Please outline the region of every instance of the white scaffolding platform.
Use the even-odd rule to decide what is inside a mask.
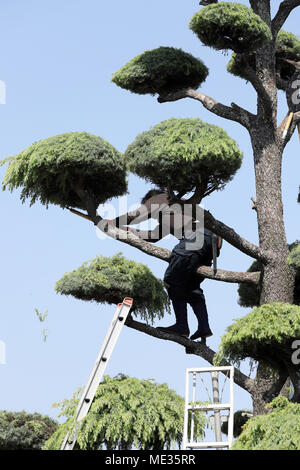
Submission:
[[[186,369],[186,381],[185,398],[184,421],[183,450],[191,449],[228,449],[232,446],[233,436],[234,394],[234,366],[223,366],[221,367],[195,368]],[[195,414],[201,412],[208,412],[213,411],[211,418],[215,434],[215,441],[211,442],[198,442],[194,440]],[[208,391],[201,376],[206,373],[211,374],[212,396],[212,403],[207,403],[199,404],[197,393],[198,377],[202,383],[204,387]],[[219,375],[220,372],[228,376],[229,380],[229,395],[226,403],[219,403],[222,399],[223,389],[220,398]],[[228,436],[227,441],[222,441],[221,424],[224,421],[228,421]],[[221,415],[221,411],[227,411],[228,415]],[[192,375],[192,385],[190,388],[190,379]]]

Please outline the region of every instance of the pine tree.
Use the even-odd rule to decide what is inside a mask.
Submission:
[[[253,113],[233,103],[229,106],[219,102],[197,89],[204,84],[209,71],[204,63],[183,51],[172,47],[160,47],[140,54],[114,74],[112,79],[115,84],[134,93],[157,95],[158,103],[173,102],[186,98],[195,100],[213,114],[241,125],[248,133],[252,142],[256,189],[256,197],[253,207],[256,212],[259,237],[259,246],[251,243],[223,222],[218,220],[209,211],[204,211],[205,225],[234,247],[255,260],[258,271],[236,272],[220,270],[215,273],[208,267],[199,267],[199,272],[205,277],[216,280],[251,285],[256,289],[256,302],[260,307],[254,314],[273,321],[272,312],[280,312],[281,323],[276,323],[276,335],[286,339],[282,345],[292,357],[294,335],[299,334],[296,326],[289,337],[282,335],[286,320],[293,310],[298,251],[290,255],[283,215],[282,196],[282,155],[300,120],[299,101],[295,93],[295,84],[299,78],[299,70],[295,65],[300,59],[300,41],[293,34],[282,30],[288,17],[300,4],[300,0],[283,0],[276,14],[272,18],[270,0],[250,0],[250,8],[235,2],[215,2],[201,8],[190,21],[190,28],[203,44],[217,51],[233,51],[227,71],[247,81],[257,93],[257,112]],[[97,214],[98,204],[126,192],[126,168],[167,191],[171,199],[179,201],[186,193],[193,192],[190,202],[196,205],[208,194],[222,188],[234,176],[240,165],[242,156],[236,143],[219,127],[208,125],[197,119],[166,121],[140,135],[128,148],[123,159],[119,152],[101,138],[83,133],[71,133],[53,137],[35,144],[9,160],[3,186],[12,189],[22,187],[21,199],[30,198],[31,202],[39,200],[44,204],[54,203],[66,208],[87,210],[85,217],[97,225],[101,219]],[[235,382],[252,395],[255,414],[265,413],[265,403],[283,387],[282,365],[273,360],[272,373],[265,367],[266,357],[270,356],[273,344],[266,353],[259,349],[257,376],[253,380],[236,369]],[[129,317],[127,326],[158,338],[174,341],[213,364],[215,353],[209,347],[184,338],[171,336]],[[169,251],[154,245],[112,225],[103,225],[106,234],[166,262],[170,255]],[[286,95],[287,117],[278,125],[277,99],[279,90]],[[299,378],[297,373],[292,378],[295,390],[294,400],[299,400]],[[182,168],[182,178],[173,178],[176,168]],[[164,170],[162,179],[157,167],[158,159]],[[285,378],[293,373],[285,367]],[[224,146],[213,144],[221,138]],[[188,165],[195,171],[187,171]]]
[[[184,399],[178,395],[165,384],[159,384],[151,380],[141,380],[121,374],[113,378],[106,376],[97,389],[93,403],[88,414],[82,421],[78,435],[75,450],[97,450],[101,449],[116,450],[124,450],[134,448],[141,450],[160,450],[173,448],[181,445],[183,432]],[[57,430],[44,445],[44,450],[59,450],[66,435],[72,428],[74,421],[74,415],[79,399],[80,390],[70,399],[54,405],[62,407],[60,415],[68,419]],[[199,413],[196,420],[194,432],[198,439],[202,438],[204,434],[204,429],[207,424],[204,414]]]

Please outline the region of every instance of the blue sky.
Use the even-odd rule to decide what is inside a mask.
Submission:
[[[252,153],[248,134],[238,124],[223,120],[209,113],[197,102],[187,100],[159,105],[154,97],[134,95],[117,87],[110,81],[112,74],[133,57],[147,49],[163,46],[179,47],[204,61],[211,72],[202,88],[205,93],[227,104],[233,101],[255,112],[256,98],[250,85],[226,73],[227,56],[203,46],[187,26],[193,14],[199,10],[198,0],[137,0],[108,2],[92,0],[13,0],[2,4],[0,37],[2,46],[0,79],[6,82],[7,90],[6,105],[0,105],[1,158],[18,153],[35,141],[64,132],[85,131],[101,136],[123,152],[137,134],[168,118],[195,117],[223,127],[239,144],[244,153],[243,165],[233,180],[224,191],[213,194],[203,204],[217,217],[252,242],[257,243],[256,213],[251,209],[251,198],[255,193]],[[55,417],[57,411],[50,404],[72,395],[77,388],[85,383],[115,308],[88,303],[58,295],[54,290],[55,283],[62,275],[99,254],[110,256],[121,251],[127,257],[147,264],[157,276],[162,277],[167,264],[111,239],[99,240],[93,225],[53,205],[48,210],[39,204],[21,204],[18,192],[11,193],[1,191],[1,319],[0,340],[6,344],[6,365],[0,365],[0,409],[35,411]],[[186,355],[184,349],[173,343],[160,341],[124,327],[107,370],[110,375],[122,373],[141,378],[153,378],[159,382],[165,382],[183,396],[185,368],[208,365],[199,357]],[[237,305],[237,286],[207,280],[203,283],[213,335],[207,342],[215,350],[225,329],[233,320],[249,312]],[[288,242],[299,238],[299,206],[296,201],[298,192],[300,163],[298,138],[295,134],[286,149],[283,162],[283,200]],[[218,263],[220,268],[241,271],[249,267],[252,260],[225,243]],[[144,181],[129,175],[129,203],[137,203],[149,188]],[[236,409],[252,406],[248,395],[236,386]],[[299,35],[299,10],[286,23],[285,29]],[[41,324],[35,313],[35,307],[41,312],[48,310],[48,318]],[[286,115],[286,107],[284,97],[280,95],[280,119]],[[160,241],[161,246],[173,248],[175,239]],[[48,340],[43,343],[42,328],[48,329]],[[195,319],[190,314],[190,330],[196,328]],[[156,324],[171,324],[171,317]],[[6,168],[0,168],[1,181]],[[274,10],[280,1],[272,1]]]

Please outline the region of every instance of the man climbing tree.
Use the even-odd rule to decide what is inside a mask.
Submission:
[[[195,340],[199,338],[203,341],[208,337],[213,336],[209,325],[207,309],[204,294],[199,284],[205,279],[196,272],[197,268],[202,265],[211,266],[213,257],[212,238],[212,233],[208,230],[204,228],[204,240],[200,249],[196,250],[187,249],[187,245],[191,245],[191,240],[188,241],[184,236],[174,248],[171,254],[168,267],[165,273],[164,278],[168,291],[169,296],[172,302],[176,320],[175,324],[168,327],[159,327],[159,331],[172,332],[188,337],[190,333],[188,324],[187,313],[187,304],[190,304],[197,319],[198,323],[198,328],[190,338],[191,340]]]
[[[204,226],[221,237],[235,248],[259,262],[260,270],[252,272],[235,272],[219,270],[215,273],[210,267],[203,266],[197,270],[202,276],[219,281],[257,285],[260,309],[254,312],[264,320],[267,331],[269,318],[276,331],[268,349],[259,348],[257,375],[253,380],[236,369],[235,382],[250,393],[253,399],[254,414],[263,413],[265,404],[279,392],[283,385],[282,368],[287,368],[288,360],[272,362],[272,374],[265,366],[273,346],[278,344],[278,335],[284,339],[279,346],[292,355],[292,341],[300,332],[296,322],[290,336],[280,334],[285,328],[284,315],[299,318],[293,306],[296,270],[293,264],[287,262],[289,252],[283,215],[281,180],[283,152],[300,121],[300,111],[294,102],[295,82],[299,73],[293,64],[285,60],[296,62],[300,61],[300,41],[293,34],[282,30],[288,17],[300,4],[300,0],[283,0],[275,15],[271,15],[271,0],[250,0],[250,7],[234,2],[219,2],[204,6],[191,19],[190,28],[205,45],[217,50],[232,50],[233,54],[228,65],[228,72],[249,82],[257,94],[257,110],[253,113],[234,103],[226,105],[197,90],[208,76],[208,70],[202,61],[179,49],[171,47],[160,47],[140,54],[114,74],[112,79],[115,84],[134,93],[158,95],[158,103],[174,102],[184,98],[193,99],[215,115],[241,125],[249,134],[253,150],[256,188],[256,196],[253,207],[256,211],[259,245],[251,243],[222,221],[217,220],[210,211],[204,210]],[[241,165],[241,153],[236,143],[221,128],[204,123],[198,119],[169,119],[138,136],[128,148],[124,158],[109,144],[102,139],[83,132],[64,134],[36,143],[10,160],[4,182],[9,189],[22,187],[21,199],[39,200],[46,205],[52,203],[69,208],[85,210],[87,217],[99,226],[98,205],[108,199],[126,193],[126,168],[167,193],[171,200],[180,204],[188,194],[190,203],[197,206],[205,196],[223,187],[234,175]],[[175,337],[129,317],[127,326],[158,338],[175,341],[212,364],[215,354],[208,346],[182,337]],[[107,235],[165,261],[169,259],[169,251],[140,238],[111,224],[105,224]],[[279,125],[277,105],[278,90],[285,92],[287,104],[286,117]],[[288,376],[297,383],[297,375],[289,363]],[[294,400],[299,401],[299,395],[295,392]],[[247,354],[254,353],[248,347]]]

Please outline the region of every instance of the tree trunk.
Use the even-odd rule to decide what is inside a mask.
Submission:
[[[282,152],[279,145],[277,144],[272,125],[268,126],[262,124],[254,130],[252,140],[254,152],[256,183],[256,202],[258,223],[259,241],[263,256],[263,273],[261,283],[261,293],[260,304],[275,302],[286,302],[293,303],[293,297],[295,277],[295,273],[293,269],[288,266],[286,261],[289,253],[284,224],[282,199],[281,180]]]
[[[261,288],[260,305],[272,302],[282,302],[293,303],[295,272],[287,264],[286,260],[289,253],[285,230],[283,215],[282,194],[281,184],[282,150],[277,142],[273,124],[263,121],[252,131],[252,143],[254,151],[254,157],[256,181],[256,202],[259,238],[259,242],[263,257],[263,272],[261,278]],[[274,378],[259,365],[255,382],[255,387],[252,394],[254,414],[260,414],[266,412],[264,408],[266,401],[263,395],[271,388]]]

